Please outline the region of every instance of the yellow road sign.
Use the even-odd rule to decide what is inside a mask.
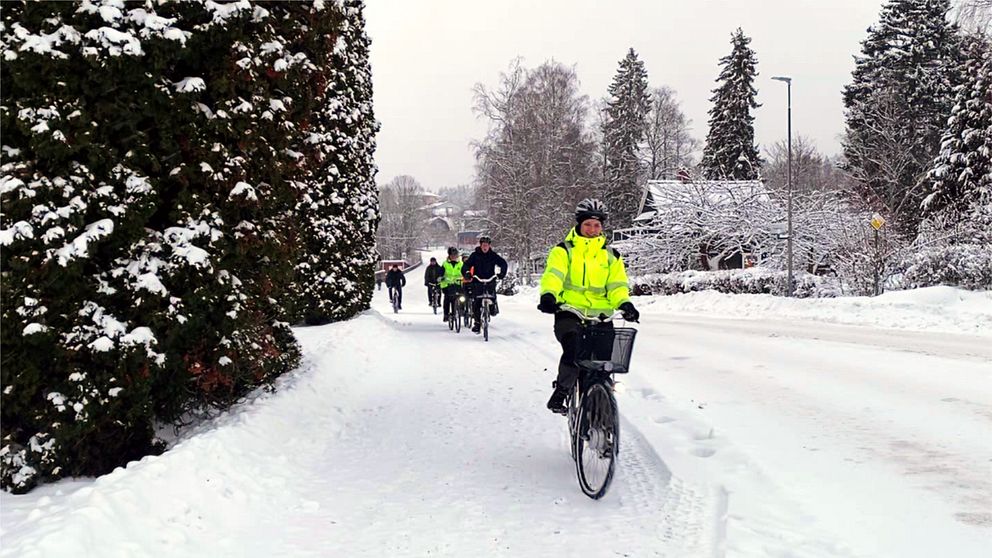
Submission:
[[[880,214],[876,213],[872,217],[870,224],[875,230],[881,229],[884,225],[886,221]]]

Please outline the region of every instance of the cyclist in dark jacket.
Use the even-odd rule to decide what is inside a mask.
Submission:
[[[390,294],[390,301],[394,295],[397,297],[398,308],[402,310],[402,288],[406,283],[405,277],[402,271],[399,270],[398,266],[394,265],[386,275],[385,282]]]
[[[491,247],[491,237],[482,235],[479,239],[480,245],[469,257],[463,266],[463,273],[470,278],[469,272],[482,279],[488,279],[496,275],[496,267],[501,268],[498,276],[500,280],[504,279],[508,270],[508,266],[506,260],[494,252]],[[494,296],[493,304],[494,316],[496,309],[495,303],[496,287],[496,282],[482,283],[476,282],[473,289],[473,296],[472,310],[474,321],[472,331],[478,333],[481,328],[480,317],[482,300],[476,295],[487,293]]]
[[[437,259],[431,256],[429,265],[425,268],[425,276],[424,283],[428,288],[428,302],[432,302],[432,295],[435,289],[439,289],[439,283],[444,274],[443,268],[437,263]]]

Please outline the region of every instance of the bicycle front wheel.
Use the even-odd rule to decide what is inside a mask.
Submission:
[[[484,303],[481,311],[482,315],[481,317],[484,340],[487,342],[489,337],[488,333],[489,329],[490,314],[489,307],[489,303]]]
[[[605,382],[599,381],[588,387],[579,407],[577,431],[575,438],[575,458],[578,481],[584,494],[593,499],[600,499],[607,491],[613,478],[619,443],[619,419],[617,405],[611,389]]]

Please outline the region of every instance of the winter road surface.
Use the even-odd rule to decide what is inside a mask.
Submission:
[[[404,310],[393,315],[383,290],[376,293],[372,312],[342,324],[296,329],[308,359],[299,372],[281,382],[280,389],[188,434],[168,454],[147,459],[94,481],[64,482],[21,497],[3,496],[2,556],[412,556],[671,556],[675,557],[988,556],[992,535],[992,337],[905,332],[789,320],[750,321],[669,315],[652,308],[651,299],[638,299],[643,315],[631,373],[617,398],[623,418],[618,473],[607,497],[592,502],[580,493],[568,451],[564,420],[544,410],[558,356],[549,318],[535,311],[535,295],[504,297],[488,343],[465,329],[456,335],[428,308],[420,269],[408,277]]]

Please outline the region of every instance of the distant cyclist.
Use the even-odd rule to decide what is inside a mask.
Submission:
[[[386,275],[385,281],[390,297],[390,301],[392,301],[394,296],[397,297],[397,307],[402,310],[402,288],[406,283],[405,277],[402,271],[400,271],[397,265],[393,265],[389,272]]]
[[[443,316],[444,321],[448,321],[450,313],[454,313],[458,297],[461,292],[462,276],[462,263],[459,257],[459,252],[457,248],[453,247],[448,247],[448,257],[442,265],[443,274],[440,282],[440,286],[444,295],[444,300],[443,304],[444,312]]]
[[[491,247],[491,237],[484,235],[479,237],[479,245],[463,265],[463,272],[470,280],[473,275],[481,279],[489,279],[496,275],[496,267],[501,268],[498,276],[501,281],[505,277],[508,269],[506,260],[494,252]],[[493,315],[498,312],[495,306],[496,282],[483,283],[475,282],[472,287],[473,294],[472,313],[474,321],[472,331],[479,334],[481,327],[480,316],[482,300],[477,297],[481,294],[486,293],[493,295]]]
[[[433,295],[435,290],[440,288],[439,283],[444,274],[444,270],[438,263],[436,257],[431,257],[429,265],[425,268],[425,276],[424,283],[427,287],[429,304],[433,302]]]
[[[628,282],[624,264],[618,252],[606,246],[607,240],[603,233],[603,225],[609,215],[605,205],[598,199],[585,199],[575,208],[576,226],[569,231],[564,241],[551,249],[540,284],[541,295],[539,309],[543,312],[555,315],[554,333],[562,348],[555,389],[546,406],[555,413],[565,413],[564,400],[577,379],[578,371],[575,361],[581,346],[582,322],[575,314],[559,310],[559,304],[567,304],[592,317],[621,310],[626,320],[637,321],[639,314],[629,299]]]

